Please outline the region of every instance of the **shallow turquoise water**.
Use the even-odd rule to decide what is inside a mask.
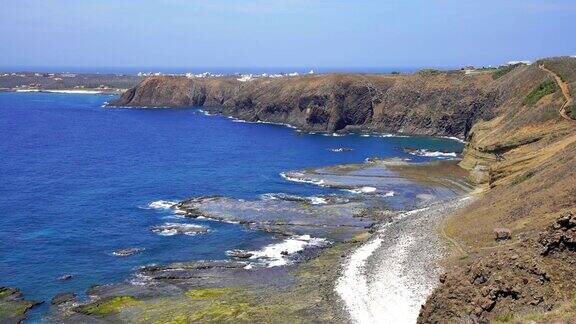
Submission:
[[[93,284],[109,283],[128,279],[134,267],[146,264],[190,260],[226,258],[225,250],[257,248],[275,240],[268,234],[247,230],[238,225],[207,221],[172,219],[170,212],[148,208],[148,203],[159,200],[179,200],[190,196],[219,195],[256,200],[263,193],[284,193],[305,196],[334,192],[330,189],[288,182],[279,176],[279,172],[301,168],[363,161],[366,157],[409,157],[417,161],[427,159],[404,154],[402,147],[460,151],[463,145],[453,140],[422,137],[399,138],[365,137],[354,135],[338,137],[302,134],[286,127],[262,124],[236,123],[226,117],[206,116],[197,109],[105,109],[100,106],[114,97],[105,95],[78,95],[35,93],[0,93],[0,281],[0,285],[21,288],[28,299],[49,301],[58,292],[76,291],[80,293]],[[150,227],[167,222],[183,222],[207,225],[211,230],[210,234],[191,236],[182,235],[161,236],[151,232]],[[142,253],[126,258],[114,257],[112,251],[129,247],[145,248]],[[31,315],[37,320],[48,307],[43,305]],[[350,152],[335,153],[329,150],[338,147],[352,148]],[[61,282],[57,278],[65,274],[73,274],[73,280]]]

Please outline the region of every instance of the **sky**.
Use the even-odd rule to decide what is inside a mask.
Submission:
[[[0,66],[59,66],[176,67],[458,67],[468,65],[484,66],[495,65],[513,60],[531,60],[549,56],[576,55],[574,36],[576,16],[576,1],[570,0],[291,0],[92,0],[81,1],[61,0],[0,0]]]

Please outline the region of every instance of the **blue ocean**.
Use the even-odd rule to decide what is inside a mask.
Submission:
[[[170,211],[150,207],[151,203],[163,200],[174,201],[194,196],[219,195],[247,199],[257,199],[268,192],[307,196],[330,193],[332,189],[286,181],[279,174],[284,171],[362,161],[369,157],[400,157],[422,162],[433,157],[415,157],[403,151],[402,147],[458,152],[463,145],[455,140],[425,137],[366,137],[354,134],[340,137],[301,133],[288,127],[264,124],[239,123],[223,116],[208,116],[198,109],[103,109],[104,102],[114,99],[111,95],[0,92],[0,275],[0,286],[19,287],[27,299],[47,301],[30,315],[34,322],[47,311],[50,300],[56,293],[73,291],[81,294],[92,285],[128,280],[136,267],[153,263],[227,258],[225,251],[233,249],[257,249],[276,239],[268,234],[244,228],[240,225],[204,220],[175,219]],[[208,226],[211,230],[207,235],[159,235],[151,231],[151,227],[171,222],[182,222]],[[128,257],[113,256],[115,250],[130,247],[145,249],[141,253]],[[343,147],[352,151],[336,152],[330,150]],[[71,280],[58,280],[63,275],[72,275]]]

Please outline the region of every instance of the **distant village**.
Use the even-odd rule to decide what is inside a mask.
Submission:
[[[306,73],[291,72],[293,73],[280,73],[242,74],[238,73],[232,74],[213,73],[209,72],[199,73],[173,73],[151,72],[140,72],[136,74],[109,74],[87,73],[72,73],[68,72],[58,73],[24,72],[0,72],[0,90],[21,89],[90,89],[120,91],[134,86],[144,78],[151,76],[164,76],[185,77],[190,79],[201,78],[213,78],[230,77],[234,78],[240,82],[249,82],[257,79],[266,78],[275,78],[296,77],[306,75],[314,75],[315,71],[311,70]],[[486,67],[467,66],[457,70],[462,72],[466,75],[471,75],[483,73],[507,66],[512,66],[521,64],[530,65],[531,61],[521,60],[514,60],[506,63],[497,67],[490,66]],[[390,72],[390,74],[402,74],[399,72]],[[420,70],[427,71],[431,69]]]
[[[214,78],[236,76],[238,81],[243,82],[248,82],[258,78],[271,78],[294,77],[302,75],[296,72],[290,73],[282,73],[270,74],[266,73],[258,74],[215,74],[210,72],[206,72],[197,74],[192,73],[176,74],[168,74],[159,72],[151,73],[140,72],[137,74],[139,77],[158,76],[184,76],[191,79],[196,78]],[[314,70],[312,70],[304,75],[311,75],[315,74]]]

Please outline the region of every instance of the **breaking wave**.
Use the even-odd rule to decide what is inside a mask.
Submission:
[[[159,201],[154,201],[150,203],[149,203],[147,207],[151,209],[170,209],[175,205],[178,203],[174,201],[162,200],[157,200]]]
[[[331,243],[323,238],[314,238],[309,235],[302,235],[300,236],[294,236],[279,243],[277,243],[266,246],[260,250],[254,251],[249,251],[252,255],[249,259],[256,260],[261,260],[265,262],[268,267],[274,267],[286,265],[291,262],[290,257],[297,253],[313,247],[322,247]]]
[[[409,154],[417,156],[429,157],[444,158],[456,158],[458,153],[452,152],[430,151],[429,151],[425,149],[420,149],[410,152],[409,153]]]

